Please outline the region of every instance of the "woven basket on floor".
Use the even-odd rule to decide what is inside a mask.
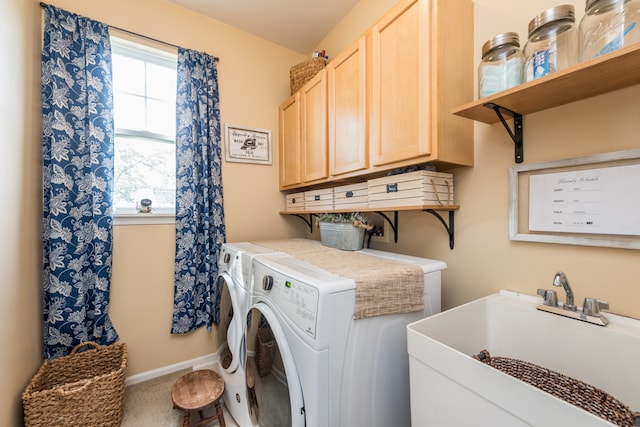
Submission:
[[[45,361],[28,385],[22,395],[25,427],[80,426],[120,426],[123,406],[125,373],[128,353],[126,344],[118,343],[107,346],[101,346],[94,342],[84,342],[75,347],[69,355],[48,361]],[[86,345],[94,348],[90,350],[79,352]]]
[[[256,363],[259,375],[264,376],[268,375],[271,371],[276,348],[277,345],[271,328],[265,327],[263,328],[258,328],[256,354]]]
[[[315,57],[294,66],[290,70],[290,86],[292,95],[297,91],[320,71],[326,66],[326,60],[322,57]]]
[[[610,422],[618,426],[631,427],[637,426],[636,422],[640,421],[640,413],[634,413],[625,405],[621,402],[602,390],[583,382],[552,370],[522,360],[500,357],[492,357],[487,350],[482,350],[479,354],[472,357],[490,366],[574,405]]]

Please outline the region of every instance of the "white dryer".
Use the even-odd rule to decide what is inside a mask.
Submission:
[[[225,388],[223,398],[224,402],[232,416],[240,426],[250,426],[250,409],[246,383],[247,366],[245,338],[247,326],[247,319],[252,283],[252,262],[255,256],[269,254],[275,251],[247,242],[239,243],[226,243],[222,245],[218,263],[219,268],[218,283],[222,287],[221,292],[227,289],[230,301],[230,308],[225,307],[221,309],[221,324],[225,329],[226,344],[222,348],[220,362],[220,372],[225,382]]]
[[[355,283],[285,254],[254,259],[254,287],[251,308],[263,315],[273,331],[282,358],[283,382],[288,388],[288,401],[291,420],[280,425],[320,427],[365,427],[410,426],[408,357],[406,348],[406,324],[440,311],[441,273],[447,266],[443,262],[365,249],[361,253],[419,265],[425,273],[425,309],[421,312],[387,315],[357,320],[353,320],[355,308]],[[257,390],[261,413],[271,413],[269,405],[279,405],[282,398],[271,401]]]

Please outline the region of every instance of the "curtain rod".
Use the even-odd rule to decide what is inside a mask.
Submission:
[[[180,46],[167,42],[151,37],[138,33],[128,30],[122,28],[107,24],[108,27],[125,33],[139,37],[168,46],[175,48],[180,48]],[[50,5],[44,2],[40,2],[40,7],[44,8],[45,7]],[[219,58],[213,55],[214,60],[219,63]]]

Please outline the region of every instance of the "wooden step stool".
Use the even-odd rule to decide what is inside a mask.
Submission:
[[[198,411],[201,419],[196,423],[195,427],[202,427],[217,419],[221,427],[226,427],[223,412],[220,403],[220,399],[224,390],[224,381],[216,372],[206,369],[191,372],[179,378],[174,385],[172,389],[172,398],[174,407],[184,411],[183,427],[190,427],[190,412],[194,411]],[[205,418],[202,411],[211,404],[215,404],[216,415]]]

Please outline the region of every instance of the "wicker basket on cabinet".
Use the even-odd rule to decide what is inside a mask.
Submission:
[[[322,57],[315,57],[293,66],[290,70],[290,86],[292,95],[302,87],[307,82],[326,66],[326,60]]]

